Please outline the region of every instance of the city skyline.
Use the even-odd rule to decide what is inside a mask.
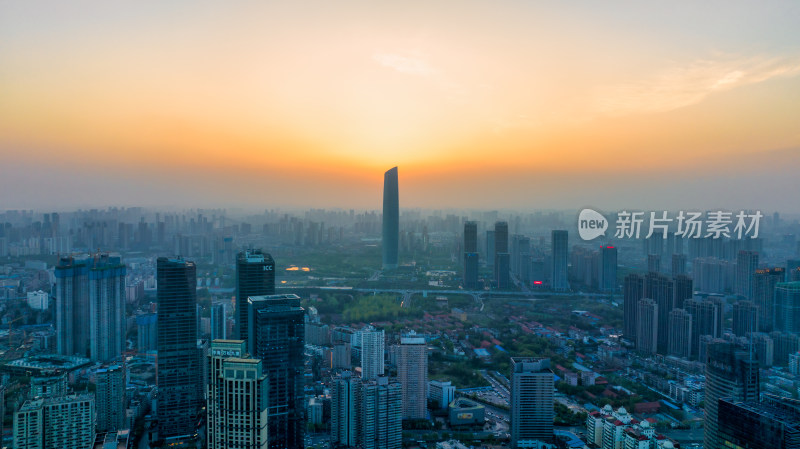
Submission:
[[[769,215],[758,239],[656,238],[646,243],[610,234],[603,244],[570,239],[560,214],[516,214],[499,221],[497,210],[469,215],[408,212],[400,241],[398,270],[381,271],[380,213],[314,210],[297,217],[273,210],[240,219],[208,210],[161,214],[138,208],[37,214],[29,211],[1,212],[0,243],[4,332],[5,385],[0,385],[0,401],[13,416],[14,445],[51,438],[122,442],[138,438],[149,448],[179,440],[197,441],[198,448],[246,440],[267,447],[266,428],[276,447],[328,447],[329,443],[392,449],[419,443],[418,436],[403,438],[403,415],[416,427],[436,419],[435,428],[420,429],[425,440],[509,441],[512,447],[532,447],[534,440],[569,440],[576,448],[584,438],[605,448],[717,441],[721,445],[769,430],[777,417],[790,433],[798,426],[795,417],[776,413],[775,402],[757,398],[760,390],[794,407],[800,380],[800,343],[796,324],[800,301],[800,222]],[[96,348],[86,343],[63,351],[62,337],[76,334],[62,313],[87,300],[111,305],[119,298],[125,306],[113,308],[128,326],[110,333],[126,342],[122,358],[102,364],[89,360]],[[753,392],[731,399],[746,402],[733,420],[715,399],[742,386]],[[119,295],[96,295],[79,286],[116,277]],[[726,344],[746,366],[741,376],[729,377],[733,360],[714,348]],[[248,341],[223,339],[246,318]],[[280,294],[260,296],[244,287],[265,283]],[[753,422],[754,430],[744,435],[733,432],[741,418]],[[475,266],[474,276],[462,276],[462,255]],[[667,414],[681,423],[675,428],[657,423]],[[248,296],[248,313],[240,315],[237,299]],[[188,258],[161,257],[173,249]],[[79,253],[70,257],[57,257],[63,250]],[[101,321],[80,328],[105,328]],[[556,272],[568,282],[559,286]],[[92,342],[110,338],[90,336]]]
[[[595,447],[599,449],[771,447],[800,443],[800,202],[791,200],[800,186],[800,1],[620,2],[454,0],[389,2],[359,0],[288,2],[177,0],[166,2],[0,2],[0,427],[4,447],[70,449],[94,448],[425,449]]]
[[[0,16],[0,57],[4,62],[0,94],[6,99],[0,107],[1,201],[9,208],[94,206],[113,203],[148,206],[213,205],[264,207],[265,192],[281,191],[280,198],[267,194],[273,206],[375,207],[380,201],[380,173],[388,166],[401,165],[405,207],[555,208],[592,206],[598,208],[785,208],[779,195],[763,195],[763,190],[790,191],[798,186],[792,169],[800,164],[797,104],[800,81],[800,35],[793,31],[800,12],[792,2],[658,5],[623,4],[604,8],[567,3],[535,4],[513,1],[494,4],[444,2],[432,7],[418,3],[375,5],[349,0],[333,11],[325,4],[300,5],[241,3],[237,6],[179,2],[172,5],[109,5],[92,2],[81,13],[57,2],[4,4]]]

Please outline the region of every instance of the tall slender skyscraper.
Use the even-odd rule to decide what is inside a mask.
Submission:
[[[752,278],[758,268],[759,258],[758,252],[754,251],[747,251],[743,250],[738,252],[736,266],[736,276],[735,293],[749,300],[753,299]]]
[[[551,235],[552,245],[552,288],[557,291],[566,291],[569,287],[567,275],[568,257],[568,231],[564,230],[553,230]]]
[[[667,354],[669,343],[669,314],[675,306],[674,301],[675,301],[674,284],[670,278],[656,273],[650,272],[645,277],[645,288],[644,297],[653,299],[658,306],[658,328],[657,353],[662,354]]]
[[[303,401],[304,379],[304,317],[305,311],[300,304],[300,298],[292,293],[283,295],[252,296],[248,299],[249,335],[247,341],[250,354],[263,362],[263,371],[269,380],[269,449],[295,449],[303,447],[303,432],[305,427]]]
[[[208,395],[207,400],[208,428],[208,449],[226,449],[236,447],[259,449],[268,449],[268,380],[262,369],[262,360],[246,357],[246,343],[242,340],[213,340],[206,363],[209,367]]]
[[[486,258],[487,266],[492,267],[495,263],[495,230],[486,230]]]
[[[202,392],[200,361],[200,355],[197,348],[196,263],[179,258],[159,257],[157,263],[158,342],[157,383],[159,395],[158,400],[158,434],[160,439],[188,440],[196,435],[196,415],[201,404]]]
[[[690,276],[682,275],[676,275],[673,277],[674,291],[674,308],[683,308],[684,301],[693,297],[693,281]]]
[[[369,327],[357,333],[360,344],[360,363],[362,371],[361,378],[364,380],[374,380],[383,375],[385,366],[384,348],[385,338],[384,330],[377,330],[370,326]]]
[[[477,235],[477,222],[473,221],[466,221],[464,224],[464,252],[469,253],[478,252]]]
[[[384,173],[383,207],[382,232],[382,249],[383,269],[392,269],[397,268],[398,264],[399,240],[399,201],[398,170],[396,166]]]
[[[638,302],[636,324],[637,322],[637,330],[636,349],[648,354],[655,354],[657,351],[658,335],[660,330],[659,328],[661,321],[659,316],[660,312],[658,305],[653,299],[647,298],[643,298]]]
[[[331,442],[338,447],[355,447],[357,443],[357,434],[356,395],[359,382],[357,378],[353,377],[350,371],[345,371],[332,379],[331,392]]]
[[[528,447],[536,447],[534,441],[550,442],[553,440],[554,394],[554,375],[550,368],[550,360],[537,358],[511,358],[511,448]]]
[[[463,284],[465,289],[476,289],[478,281],[478,267],[477,234],[477,223],[473,221],[466,221],[464,227],[464,261]]]
[[[210,316],[210,328],[211,340],[223,339],[227,338],[227,331],[225,311],[225,303],[216,303],[211,305]]]
[[[617,253],[617,247],[606,245],[600,247],[600,265],[598,268],[599,273],[598,286],[601,290],[613,292],[616,288],[617,284],[617,270],[618,266]]]
[[[709,345],[706,366],[705,410],[704,427],[704,449],[724,449],[718,428],[719,411],[719,399],[726,398],[733,401],[758,401],[759,395],[759,369],[758,362],[750,358],[749,352],[728,342],[714,342]]]
[[[495,231],[494,235],[495,243],[495,253],[509,253],[509,240],[508,223],[504,221],[499,221],[495,223]]]
[[[396,348],[398,376],[402,389],[403,419],[425,419],[427,408],[427,370],[428,366],[427,347],[424,338],[413,334],[401,338],[401,343]]]
[[[638,303],[644,296],[644,276],[636,274],[630,274],[625,277],[623,292],[624,297],[623,312],[623,334],[626,340],[635,343],[637,340],[637,329]]]
[[[499,289],[508,289],[510,286],[510,259],[509,246],[508,223],[504,221],[495,222],[495,231],[494,235],[495,241],[495,258],[494,271],[496,287]]]
[[[234,333],[238,339],[246,340],[248,336],[248,297],[252,296],[271,295],[275,294],[275,263],[271,255],[258,249],[241,252],[237,255],[236,269],[236,329]]]

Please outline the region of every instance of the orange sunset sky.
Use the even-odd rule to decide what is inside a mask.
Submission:
[[[194,207],[198,206],[379,208],[384,170],[399,165],[401,207],[502,209],[567,208],[755,208],[800,213],[800,3],[794,1],[614,2],[449,0],[389,2],[359,1],[73,1],[0,1],[0,208],[62,208],[115,205]]]

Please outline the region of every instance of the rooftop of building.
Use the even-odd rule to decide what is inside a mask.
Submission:
[[[456,409],[469,409],[484,408],[484,406],[477,402],[463,397],[458,397],[449,404],[449,408]]]
[[[130,430],[122,430],[117,432],[99,433],[96,435],[94,444],[92,449],[127,449],[129,442],[130,434]]]
[[[552,373],[550,366],[550,358],[528,357],[511,357],[512,367],[512,371],[515,373],[528,373],[545,372]]]
[[[795,428],[800,428],[800,401],[789,398],[780,397],[768,394],[764,394],[762,402],[752,401],[745,402],[731,401],[730,398],[722,398],[721,401],[725,401],[733,404],[745,410],[770,418],[774,420],[781,421]]]
[[[71,371],[91,363],[89,359],[75,356],[67,356],[51,354],[44,354],[40,355],[36,355],[23,358],[12,361],[4,366],[13,369],[24,369],[39,372],[43,372],[53,370],[60,370]]]
[[[248,302],[270,301],[283,300],[300,300],[300,297],[298,295],[289,293],[291,294],[282,294],[266,295],[252,296],[248,297]]]

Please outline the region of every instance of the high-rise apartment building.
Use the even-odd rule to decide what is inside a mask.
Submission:
[[[353,377],[350,371],[344,371],[332,379],[331,384],[331,442],[334,446],[341,447],[355,447],[357,444],[357,422],[356,409],[357,391],[360,382],[357,378]]]
[[[676,275],[673,277],[674,289],[674,308],[683,308],[684,301],[693,297],[693,281],[691,277],[686,275]]]
[[[428,365],[427,346],[423,337],[413,334],[402,337],[400,343],[396,348],[398,379],[402,387],[403,419],[425,419],[427,412],[427,403]]]
[[[63,355],[78,355],[89,358],[94,361],[109,361],[122,355],[126,328],[124,319],[126,290],[125,285],[126,266],[121,263],[120,257],[102,254],[92,257],[80,258],[62,257],[55,269],[56,285],[56,324],[58,352]]]
[[[398,382],[390,382],[386,376],[379,376],[377,379],[363,382],[358,386],[356,403],[357,407],[356,413],[357,417],[357,441],[360,448],[365,449],[400,449],[402,445],[402,388]]]
[[[95,391],[97,418],[97,431],[102,432],[118,431],[130,428],[130,423],[127,418],[127,378],[125,366],[121,364],[113,364],[98,369],[95,374],[96,391]]]
[[[144,314],[136,316],[137,334],[137,350],[141,353],[152,350],[157,350],[157,338],[158,334],[157,323],[157,314],[153,313],[148,314]]]
[[[658,348],[657,344],[658,340],[660,321],[659,317],[660,311],[658,305],[653,299],[647,298],[643,298],[638,302],[636,324],[637,322],[636,341],[636,349],[648,354],[655,354]]]
[[[54,271],[56,280],[55,303],[55,320],[57,352],[63,355],[73,355],[78,354],[84,357],[88,356],[90,351],[90,330],[87,324],[89,322],[88,261],[69,257],[62,257]]]
[[[647,257],[647,269],[648,273],[661,273],[661,254],[649,254]]]
[[[696,290],[705,293],[721,294],[725,293],[728,289],[733,288],[735,275],[735,266],[728,261],[711,257],[693,258],[692,269],[692,275]]]
[[[692,355],[692,316],[684,309],[677,308],[670,311],[669,322],[669,350],[667,354],[689,359]]]
[[[644,297],[644,285],[645,281],[643,276],[636,274],[629,274],[624,278],[623,295],[623,336],[628,340],[635,343],[637,338],[637,328],[638,302]]]
[[[357,338],[360,344],[360,355],[361,377],[364,380],[374,380],[378,377],[384,375],[385,359],[384,351],[385,339],[384,331],[376,329],[370,326],[357,332]]]
[[[119,256],[110,256],[106,254],[101,254],[91,259],[88,275],[89,279],[89,320],[90,344],[90,359],[97,361],[107,361],[120,357],[125,347],[126,324],[125,319],[126,289],[126,269]]]
[[[669,277],[650,272],[645,277],[645,288],[644,297],[653,299],[658,306],[658,330],[657,347],[656,352],[660,354],[665,354],[668,352],[669,340],[669,314],[675,306],[674,302],[675,300],[674,283]]]
[[[742,250],[738,252],[736,260],[736,275],[735,294],[743,297],[746,299],[753,299],[753,289],[752,278],[758,268],[759,258],[759,252]]]
[[[703,336],[708,336],[711,338],[719,338],[722,334],[722,330],[721,326],[723,309],[721,303],[707,299],[703,300],[693,299],[684,301],[684,308],[692,317],[692,349],[691,351],[692,357],[697,357],[702,362],[702,354],[700,350],[700,341]]]
[[[550,368],[550,360],[539,358],[511,358],[511,444],[511,448],[528,447],[537,447],[532,445],[535,441],[548,442],[553,441],[554,393],[554,375]]]
[[[248,327],[249,335],[247,342],[251,357],[262,360],[262,370],[269,380],[268,394],[269,420],[269,449],[302,448],[305,424],[303,403],[304,375],[304,319],[305,311],[300,304],[300,298],[293,294],[280,294],[278,295],[254,296],[249,297]]]
[[[19,449],[87,449],[93,446],[95,438],[95,406],[94,397],[90,394],[82,394],[57,397],[42,398],[26,401],[14,415],[14,448]]]
[[[685,254],[673,254],[672,257],[672,262],[671,260],[672,266],[671,273],[673,276],[682,275],[686,274],[686,266],[687,258]]]

